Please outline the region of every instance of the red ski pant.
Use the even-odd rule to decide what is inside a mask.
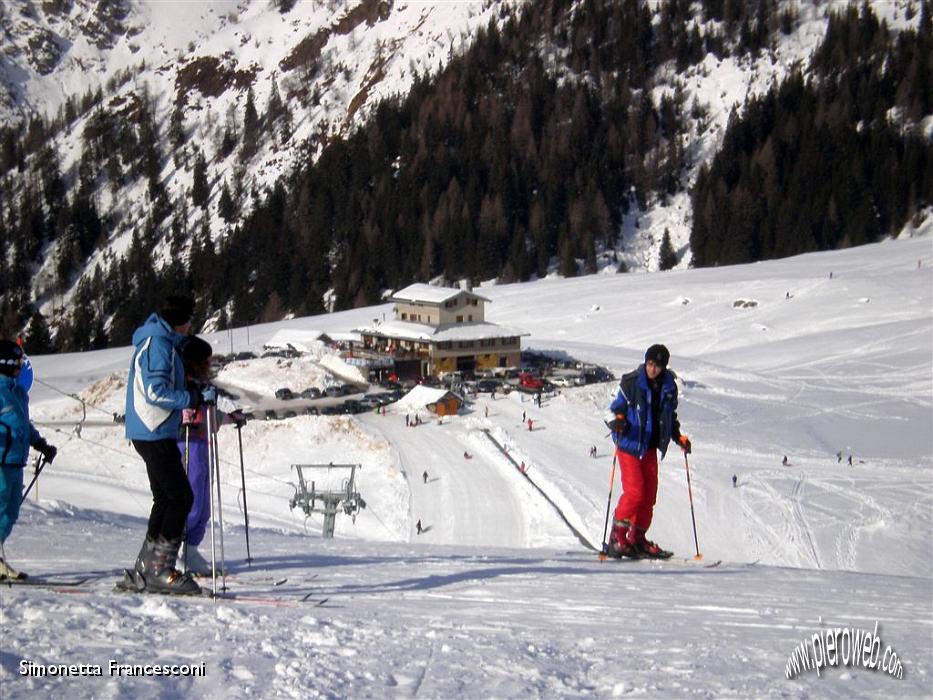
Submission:
[[[658,483],[658,472],[657,451],[650,448],[642,459],[617,449],[616,456],[619,461],[623,491],[614,513],[615,521],[626,520],[644,532],[650,527],[653,516],[653,509],[656,502]]]

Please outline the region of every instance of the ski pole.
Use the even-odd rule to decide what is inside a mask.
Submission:
[[[604,561],[607,557],[608,549],[607,539],[608,526],[612,494],[614,483],[614,477],[617,458],[614,452],[610,477],[609,490],[609,494],[607,498],[607,506],[604,527],[604,532],[602,540],[602,547],[599,556],[600,561]]]
[[[692,496],[692,491],[687,453],[684,451],[685,466],[688,489],[688,493],[690,505],[692,522],[696,551],[695,560],[701,560],[703,557],[699,550],[693,501]]]
[[[250,542],[249,541],[249,525],[245,476],[242,435],[242,424],[238,421],[236,426],[238,437],[239,452],[241,471],[241,480],[243,495],[243,504],[245,527],[247,558],[246,560],[248,565],[251,566]]]
[[[217,513],[219,528],[220,544],[221,566],[222,585],[221,590],[226,592],[226,581],[224,535],[223,517],[222,506],[222,496],[221,481],[219,469],[219,459],[218,444],[216,430],[217,423],[216,418],[216,404],[212,403],[209,407],[209,414],[211,416],[214,428],[210,433],[210,444],[213,452],[216,475],[217,503],[218,505]]]
[[[190,425],[186,423],[185,426],[185,438],[184,463],[184,467],[187,478],[189,469],[190,430]],[[189,547],[187,537],[187,518],[186,520],[183,538],[184,546],[184,559],[183,561],[185,573],[189,571],[188,566],[188,559]]]
[[[36,457],[34,465],[34,476],[33,478],[24,492],[21,498],[20,505],[24,504],[29,492],[37,481],[39,475],[47,462],[44,456],[40,455]]]
[[[212,596],[216,598],[216,557],[215,534],[216,515],[214,486],[215,474],[215,464],[210,435],[213,426],[209,409],[206,412],[206,426],[208,438],[208,469],[211,516],[211,566],[212,588]]]

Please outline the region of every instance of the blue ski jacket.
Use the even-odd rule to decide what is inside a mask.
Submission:
[[[194,405],[194,397],[186,389],[183,363],[178,350],[186,337],[177,333],[157,314],[153,313],[134,333],[133,342],[135,349],[130,366],[127,384],[125,435],[130,440],[152,441],[177,438],[181,417],[181,409]]]
[[[39,445],[43,440],[29,420],[28,394],[15,378],[0,374],[0,463],[4,467],[22,468],[27,463],[30,445]]]
[[[615,415],[625,415],[628,425],[627,430],[620,433],[612,433],[612,438],[618,449],[642,459],[647,452],[653,432],[657,430],[658,446],[663,460],[672,437],[676,440],[680,435],[680,427],[676,412],[678,401],[678,391],[673,372],[665,369],[660,379],[658,425],[653,425],[652,393],[645,370],[644,364],[622,377],[617,395],[609,408]]]

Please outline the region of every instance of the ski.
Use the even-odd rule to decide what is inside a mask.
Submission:
[[[215,593],[205,586],[196,593],[188,594],[173,593],[161,590],[151,591],[147,590],[144,584],[141,585],[133,574],[125,570],[123,579],[118,581],[113,588],[113,593],[142,595],[163,596],[167,598],[180,599],[209,600],[219,602],[248,603],[288,607],[304,606],[313,607],[322,607],[330,598],[313,598],[313,593],[309,592],[302,597],[291,597],[264,595],[260,593],[242,593],[225,590]],[[273,586],[280,586],[286,579],[273,582]]]
[[[6,578],[0,579],[0,585],[7,586],[11,586],[54,587],[58,586],[68,588],[81,586],[98,577],[91,576],[87,576],[70,579],[60,579],[38,576],[40,577],[14,578]]]
[[[610,557],[605,561],[625,561],[633,563],[658,563],[662,565],[685,565],[700,568],[714,568],[718,567],[723,563],[722,560],[717,560],[709,561],[678,557],[674,556],[666,559],[656,558],[625,558],[617,559]]]

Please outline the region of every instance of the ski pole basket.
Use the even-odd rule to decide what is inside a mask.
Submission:
[[[355,519],[358,512],[366,507],[366,503],[356,488],[355,477],[357,469],[362,469],[360,464],[293,464],[292,468],[297,472],[298,483],[295,487],[295,493],[289,502],[290,510],[300,507],[307,517],[316,512],[324,515],[322,534],[324,538],[333,538],[337,513],[341,510]],[[319,488],[316,481],[310,477],[315,470],[320,470],[324,483],[334,483],[335,488],[325,489]],[[349,476],[333,480],[333,471],[348,470]]]

